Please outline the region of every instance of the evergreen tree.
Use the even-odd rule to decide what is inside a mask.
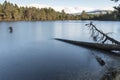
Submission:
[[[58,12],[51,8],[41,8],[41,9],[33,7],[18,7],[17,4],[13,4],[9,2],[5,1],[4,2],[3,4],[0,4],[0,21],[11,21],[26,20],[30,20],[28,21],[35,20],[33,21],[42,20],[93,20],[91,19],[96,20],[120,20],[120,6],[115,7],[116,11],[115,11],[110,14],[106,13],[108,14],[87,14],[84,10],[80,15],[66,14],[64,10],[63,10],[60,12]]]

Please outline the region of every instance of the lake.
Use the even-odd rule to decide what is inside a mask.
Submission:
[[[80,47],[66,43],[55,40],[53,39],[56,38],[68,39],[72,40],[81,41],[93,42],[90,36],[89,29],[85,25],[85,24],[91,22],[89,21],[81,21],[77,20],[79,21],[38,21],[32,22],[28,21],[28,22],[23,21],[13,22],[0,22],[0,80],[99,80],[104,78],[109,71],[110,70],[120,71],[120,57],[111,55],[104,52],[96,51],[81,47]],[[109,35],[120,41],[120,22],[118,21],[93,21],[94,24],[101,30],[106,33],[109,32],[113,32],[113,34]],[[101,58],[106,62],[105,66],[101,66],[97,60],[96,60],[95,56],[97,56]],[[13,31],[14,32],[10,33],[8,27],[12,26],[13,27]]]

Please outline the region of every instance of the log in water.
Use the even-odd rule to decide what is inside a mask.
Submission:
[[[95,43],[86,42],[78,41],[71,40],[63,39],[55,38],[55,40],[63,41],[64,42],[72,44],[79,46],[81,46],[91,48],[103,50],[108,51],[117,50],[115,51],[120,51],[120,46],[118,45],[113,44],[109,44]]]

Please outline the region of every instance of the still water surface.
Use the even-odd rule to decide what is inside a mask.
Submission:
[[[108,69],[111,69],[116,68],[114,69],[119,70],[120,64],[120,58],[116,56],[114,56],[97,51],[92,51],[88,49],[81,47],[76,46],[62,42],[54,40],[53,38],[59,38],[75,40],[80,41],[87,41],[92,42],[92,39],[90,38],[89,31],[87,27],[85,27],[85,24],[91,22],[89,21],[48,21],[26,22],[22,21],[20,22],[0,22],[0,80],[100,80],[108,71]],[[106,21],[93,21],[96,26],[100,29],[107,33],[108,32],[114,32],[111,36],[118,40],[120,40],[120,22]],[[102,66],[96,61],[95,56],[99,56],[100,57],[105,61],[106,65]],[[13,33],[9,33],[8,27],[9,27],[12,26],[13,28]],[[96,55],[91,54],[93,53]]]

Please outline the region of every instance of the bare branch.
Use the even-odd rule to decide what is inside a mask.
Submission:
[[[113,43],[118,44],[116,45],[120,45],[120,42],[108,36],[108,34],[112,34],[113,32],[106,33],[102,33],[104,32],[96,28],[96,26],[91,22],[88,24],[86,24],[89,28],[90,26],[91,36],[92,37],[94,41],[102,41],[103,44],[108,40],[112,42]],[[101,35],[101,36],[100,37],[100,35]]]

